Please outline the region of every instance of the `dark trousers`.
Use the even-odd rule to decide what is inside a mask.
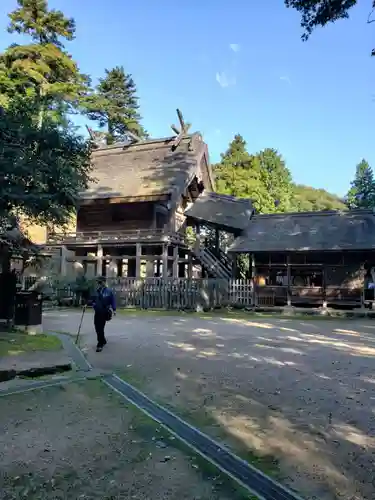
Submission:
[[[105,312],[100,312],[96,311],[94,317],[94,324],[97,336],[98,347],[99,346],[103,347],[106,342],[105,336],[106,314]]]

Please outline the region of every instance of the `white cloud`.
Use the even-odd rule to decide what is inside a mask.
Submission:
[[[234,52],[239,52],[241,48],[239,44],[235,43],[230,43],[232,44],[229,44],[230,49]]]
[[[234,76],[229,75],[224,72],[217,72],[216,75],[216,80],[222,88],[226,88],[227,87],[236,85],[236,77]]]
[[[289,77],[285,75],[286,76],[280,76],[280,80],[283,81],[284,81],[290,85],[291,85],[291,81]]]

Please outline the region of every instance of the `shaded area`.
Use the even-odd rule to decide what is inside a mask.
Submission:
[[[244,458],[278,476],[284,483],[297,490],[307,498],[332,499],[357,495],[360,500],[372,497],[374,486],[371,482],[374,475],[374,443],[375,433],[374,416],[375,384],[373,375],[375,364],[375,326],[369,321],[279,319],[273,318],[221,318],[213,315],[198,319],[187,316],[130,315],[116,318],[107,326],[109,343],[99,357],[94,351],[95,341],[89,315],[82,329],[82,345],[93,364],[104,371],[116,369],[126,375],[131,383],[138,386],[151,397],[175,408],[177,412],[216,439],[221,439]],[[67,329],[70,316],[71,328],[79,320],[69,312],[46,316],[46,328]],[[278,470],[268,460],[255,462],[261,456],[273,457]]]
[[[186,455],[177,442],[132,406],[127,404],[98,381],[87,381],[58,387],[53,387],[25,394],[0,398],[0,424],[4,431],[0,435],[0,457],[2,468],[0,483],[3,498],[27,498],[33,500],[47,500],[59,498],[135,498],[148,500],[155,497],[176,499],[209,498],[213,500],[240,499],[244,497],[226,488],[220,475],[201,468],[202,464],[194,455]]]
[[[225,231],[239,233],[249,225],[250,219],[253,212],[252,204],[250,199],[241,199],[231,196],[208,192],[204,192],[189,209],[184,212],[188,219],[213,225]]]
[[[160,406],[156,405],[142,394],[116,376],[106,376],[105,380],[108,385],[118,391],[140,408],[144,410],[158,422],[165,425],[210,460],[230,475],[234,477],[249,489],[250,493],[254,493],[267,500],[297,500],[297,498],[293,493],[288,491],[266,476],[260,473],[257,469],[250,467],[246,462],[239,459],[217,443],[214,442],[194,428],[190,427]]]

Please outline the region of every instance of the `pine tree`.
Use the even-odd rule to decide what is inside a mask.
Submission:
[[[367,161],[363,159],[357,166],[355,177],[351,184],[351,187],[348,192],[347,197],[347,204],[350,209],[361,208],[366,208],[368,209],[375,208],[375,183],[373,171]]]
[[[105,69],[105,77],[100,80],[95,90],[87,99],[85,105],[87,114],[90,119],[96,121],[100,128],[106,129],[108,144],[119,141],[125,141],[127,138],[127,132],[131,132],[142,138],[146,137],[147,134],[140,123],[141,118],[138,111],[139,108],[136,85],[131,75],[126,73],[123,67],[116,67],[110,70]]]
[[[285,165],[285,162],[275,149],[267,148],[256,155],[259,159],[261,167],[261,175],[262,181],[266,188],[271,198],[273,206],[269,207],[270,212],[286,212],[293,209],[293,191],[292,178],[290,172]]]
[[[64,49],[62,40],[73,40],[75,32],[75,24],[73,19],[66,18],[62,12],[48,9],[48,4],[46,0],[18,0],[19,8],[9,14],[10,22],[8,31],[31,36],[32,44],[22,45],[13,44],[0,55],[0,105],[7,107],[11,101],[18,101],[20,106],[38,110],[37,115],[39,126],[46,115],[52,116],[58,121],[62,121],[68,112],[76,107],[80,99],[87,91],[88,78],[79,73],[77,65]]]
[[[230,144],[228,149],[222,156],[221,162],[214,167],[217,189],[219,193],[231,195],[242,198],[251,198],[258,213],[271,213],[277,211],[284,211],[290,208],[293,195],[290,172],[277,152],[271,149],[267,149],[254,155],[248,153],[244,139],[238,134]]]
[[[48,4],[47,0],[18,0],[19,8],[9,14],[10,22],[8,29],[9,33],[25,34],[30,36],[34,42],[44,45],[47,44],[52,44],[62,49],[63,45],[60,39],[73,40],[75,33],[75,24],[74,19],[65,17],[61,11],[52,10],[48,10]]]

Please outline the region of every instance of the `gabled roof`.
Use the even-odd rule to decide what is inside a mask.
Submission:
[[[204,192],[189,209],[185,211],[185,215],[189,218],[200,222],[204,222],[230,232],[237,232],[243,230],[248,226],[253,210],[251,200],[247,199],[241,199],[226,195],[222,195],[211,192]]]
[[[235,240],[229,251],[238,253],[259,252],[306,251],[343,250],[368,250],[375,249],[375,214],[369,210],[354,210],[350,211],[331,211],[296,213],[286,213],[262,215],[255,215],[251,220],[245,233]]]
[[[109,198],[130,198],[139,199],[156,198],[171,194],[175,191],[183,191],[187,182],[194,177],[201,159],[205,152],[208,157],[207,148],[200,134],[196,133],[184,137],[176,149],[172,148],[174,137],[154,140],[148,140],[127,145],[122,144],[100,148],[92,153],[93,172],[91,176],[95,179],[89,186],[88,190],[81,194],[81,199]]]

